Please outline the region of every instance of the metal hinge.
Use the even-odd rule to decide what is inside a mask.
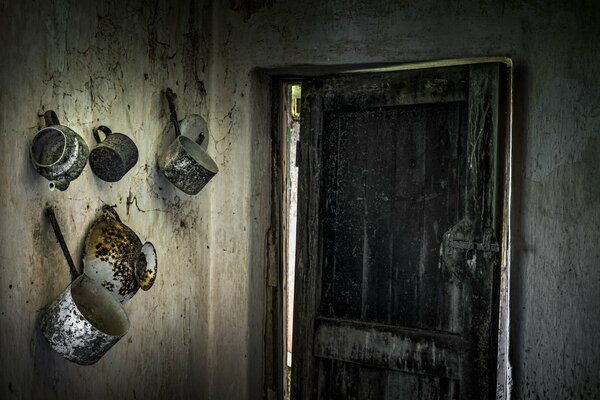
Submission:
[[[446,246],[449,248],[464,250],[475,250],[482,251],[485,253],[496,252],[500,252],[500,246],[492,240],[493,234],[492,230],[489,228],[485,228],[483,235],[482,242],[477,242],[462,240],[447,240]]]
[[[468,241],[461,241],[451,240],[446,243],[446,246],[451,248],[465,250],[478,250],[488,252],[499,252],[500,250],[498,243],[493,243],[477,242],[479,243]]]

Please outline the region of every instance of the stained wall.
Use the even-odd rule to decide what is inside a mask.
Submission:
[[[0,398],[176,398],[251,399],[262,398],[263,377],[265,270],[270,213],[271,143],[269,81],[263,70],[301,65],[353,65],[501,55],[513,57],[515,68],[514,173],[513,178],[511,344],[515,399],[595,398],[600,394],[599,295],[600,183],[597,170],[600,147],[600,7],[590,0],[576,3],[525,1],[296,1],[272,0],[204,2],[183,1],[83,2],[60,0],[48,3],[1,1],[2,63],[0,70],[0,192],[1,196],[0,273]],[[35,328],[40,309],[62,291],[69,279],[68,271],[42,212],[46,202],[55,206],[66,231],[68,245],[78,255],[87,228],[103,204],[116,204],[123,220],[158,248],[159,277],[154,289],[139,294],[126,305],[132,324],[131,331],[98,365],[84,368],[63,361],[49,350]],[[48,192],[45,180],[33,171],[26,156],[30,139],[42,122],[37,115],[50,107],[92,145],[91,129],[100,122],[131,134],[140,149],[140,162],[121,182],[110,185],[97,180],[88,167],[66,192]],[[220,166],[219,174],[200,195],[191,198],[172,188],[155,170],[155,157],[168,142],[166,107],[159,92],[168,85],[177,91],[180,116],[199,114],[208,119],[211,131],[208,150]]]
[[[394,63],[485,56],[510,56],[515,64],[514,169],[512,196],[512,247],[511,352],[515,399],[590,399],[600,397],[600,343],[596,333],[600,330],[600,299],[598,295],[600,248],[600,183],[598,174],[600,137],[600,6],[594,1],[569,2],[507,1],[284,1],[268,0],[247,2],[234,0],[214,3],[211,84],[211,119],[214,136],[230,138],[231,146],[226,153],[236,155],[223,160],[230,184],[215,186],[211,227],[213,243],[222,241],[218,236],[231,228],[215,213],[230,214],[239,209],[239,198],[226,199],[231,187],[242,188],[249,197],[255,187],[248,187],[247,172],[260,170],[266,161],[256,164],[242,156],[259,150],[252,145],[267,140],[269,133],[261,124],[269,117],[248,93],[258,68],[311,72],[318,66]],[[237,259],[225,263],[213,257],[212,282],[212,312],[239,304],[219,287],[228,287],[231,277],[246,273],[250,292],[260,291],[262,283],[251,280],[256,264],[246,271],[240,270]],[[212,398],[229,398],[236,389],[230,386],[226,373],[231,361],[223,360],[212,365]],[[229,331],[232,325],[242,330],[246,324],[227,311],[212,319],[215,332]],[[252,372],[259,364],[238,356]],[[250,246],[262,246],[259,235],[251,238]],[[261,343],[249,336],[250,349]],[[262,206],[252,198],[250,210]],[[214,346],[209,351],[218,353],[221,346]],[[253,390],[247,398],[256,398]]]
[[[210,188],[194,197],[177,191],[157,172],[155,158],[174,137],[168,130],[167,107],[160,92],[170,86],[176,93],[180,118],[195,114],[208,118],[206,87],[208,13],[203,2],[137,1],[90,2],[59,0],[51,2],[27,1],[0,1],[1,50],[0,83],[0,227],[0,399],[93,399],[206,398],[208,394],[208,358],[210,256],[209,243],[211,198]],[[48,347],[35,325],[42,308],[62,291],[70,280],[67,264],[42,213],[46,204],[53,205],[74,258],[79,261],[86,231],[103,205],[115,205],[120,216],[142,239],[152,241],[158,253],[158,279],[149,292],[140,292],[124,306],[132,324],[129,332],[96,365],[84,367],[65,361]],[[28,157],[29,143],[43,121],[37,115],[50,108],[56,111],[61,122],[79,133],[91,148],[95,145],[91,130],[101,123],[130,136],[139,148],[139,162],[121,181],[111,184],[99,180],[87,166],[66,192],[49,192],[46,180],[34,171]]]

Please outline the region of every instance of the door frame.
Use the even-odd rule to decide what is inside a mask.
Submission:
[[[492,63],[504,63],[508,73],[506,85],[506,117],[502,122],[506,133],[505,142],[504,175],[503,188],[502,231],[499,238],[501,243],[500,276],[495,295],[498,307],[498,321],[497,377],[496,392],[497,399],[509,399],[512,383],[509,357],[509,316],[511,243],[512,199],[511,187],[512,179],[513,107],[513,76],[514,70],[512,60],[507,57],[477,57],[472,58],[435,60],[411,63],[327,66],[294,66],[283,68],[260,70],[260,74],[270,79],[271,110],[271,225],[265,246],[267,250],[264,337],[264,399],[284,399],[287,394],[286,352],[287,322],[285,316],[287,312],[287,188],[286,113],[285,102],[288,94],[283,91],[286,85],[299,82],[307,78],[333,74],[355,74],[399,71]]]

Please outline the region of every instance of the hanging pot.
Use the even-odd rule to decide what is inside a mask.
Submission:
[[[80,175],[87,162],[89,151],[88,147],[82,137],[68,127],[61,125],[55,112],[53,111],[47,111],[44,115],[46,127],[37,132],[32,142],[30,149],[30,158],[35,168],[39,174],[50,181],[49,186],[51,190],[57,189],[62,191],[67,189],[70,183]]]
[[[208,132],[199,131],[196,141],[182,135],[174,104],[175,94],[167,88],[166,95],[171,115],[171,121],[175,129],[176,138],[159,158],[158,161],[159,169],[170,182],[185,193],[192,195],[199,193],[218,171],[218,167],[202,146],[203,141],[208,137]]]
[[[65,358],[78,364],[85,365],[94,364],[128,331],[130,324],[128,317],[119,302],[104,288],[86,275],[78,275],[55,217],[53,211],[50,207],[46,212],[69,265],[74,279],[70,285],[59,295],[57,299],[45,308],[40,319],[40,325],[42,333],[52,348]]]
[[[155,281],[157,272],[157,256],[153,245],[149,241],[143,244],[133,230],[126,225],[122,223],[116,211],[111,207],[105,206],[102,214],[92,225],[87,235],[84,247],[84,254],[83,261],[85,274],[107,289],[119,302],[123,303],[131,298],[140,289],[149,290]]]

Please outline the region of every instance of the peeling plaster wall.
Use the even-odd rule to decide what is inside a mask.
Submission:
[[[413,61],[491,55],[508,55],[515,61],[515,125],[511,347],[516,399],[599,397],[600,267],[600,186],[597,155],[600,150],[600,7],[592,1],[576,3],[525,1],[329,1],[239,0],[203,2],[185,1],[82,2],[71,0],[46,2],[1,0],[2,62],[0,69],[0,221],[0,398],[167,398],[256,399],[262,397],[266,238],[269,231],[271,141],[269,79],[255,70],[307,64],[331,65]],[[55,205],[69,245],[78,260],[86,230],[103,204],[116,204],[123,220],[158,249],[159,276],[151,291],[139,293],[125,306],[132,323],[131,331],[96,366],[82,367],[63,361],[47,347],[36,328],[38,311],[61,292],[70,279],[65,261],[42,214],[45,202]],[[140,161],[120,182],[111,185],[98,180],[88,167],[66,192],[47,192],[46,181],[35,173],[27,157],[29,142],[41,122],[36,115],[49,108],[56,110],[61,121],[78,131],[93,148],[91,129],[101,122],[131,135],[140,149]],[[191,197],[175,190],[155,170],[155,156],[171,140],[166,134],[168,119],[160,91],[170,85],[178,94],[179,117],[197,113],[208,119],[211,130],[209,149],[221,171],[198,196]]]
[[[268,85],[255,84],[260,79],[254,68],[276,68],[310,64],[328,65],[400,62],[501,55],[512,57],[515,64],[515,91],[512,284],[511,347],[514,382],[513,399],[591,399],[600,397],[600,297],[597,292],[600,281],[600,182],[598,178],[600,130],[600,7],[597,2],[479,1],[282,1],[214,2],[210,90],[211,127],[221,171],[220,181],[212,193],[211,247],[224,253],[211,258],[211,329],[225,336],[212,343],[211,398],[260,398],[260,385],[253,380],[259,377],[261,333],[253,332],[250,323],[261,316],[248,300],[264,293],[264,265],[244,262],[248,254],[261,254],[269,221],[263,193],[257,196],[256,174],[261,175],[269,165],[268,103],[256,101],[251,88],[268,91]],[[231,252],[232,238],[245,246]],[[228,374],[238,377],[233,383]]]
[[[176,92],[179,117],[194,114],[209,117],[204,82],[207,78],[209,20],[211,15],[204,3],[193,1],[96,1],[58,0],[50,2],[2,0],[0,6],[2,63],[0,67],[0,226],[0,399],[207,398],[210,255],[209,248],[211,187],[193,197],[178,191],[158,174],[155,161],[158,154],[174,137],[167,132],[168,117],[161,91],[169,86]],[[82,367],[64,360],[50,349],[38,331],[36,320],[42,307],[57,297],[70,281],[67,265],[42,212],[46,202],[54,206],[73,256],[79,262],[85,234],[103,204],[116,205],[121,218],[144,240],[153,241],[158,253],[158,280],[149,292],[140,292],[124,306],[131,321],[131,331],[94,366]],[[50,108],[56,111],[62,123],[71,127],[93,148],[92,128],[102,123],[131,136],[139,148],[139,163],[119,182],[110,185],[96,178],[88,165],[66,192],[49,192],[46,180],[35,172],[28,158],[29,143],[42,121],[37,115]]]

